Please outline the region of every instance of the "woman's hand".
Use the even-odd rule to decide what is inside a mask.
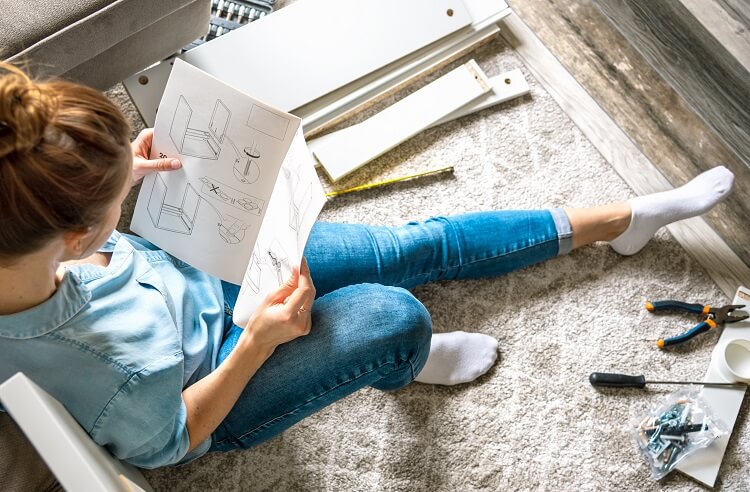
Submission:
[[[291,278],[276,290],[269,294],[250,319],[235,348],[213,372],[185,389],[182,393],[187,412],[186,422],[191,451],[207,439],[225,418],[250,380],[273,352],[277,346],[311,332],[311,308],[316,292],[304,257],[300,269],[295,268]]]
[[[308,334],[311,329],[311,310],[316,293],[305,258],[303,257],[300,269],[294,268],[291,278],[278,288],[267,296],[252,316],[249,321],[242,336],[251,339],[256,344],[268,350],[268,356],[279,345]]]
[[[143,177],[153,172],[167,171],[179,169],[183,166],[178,159],[169,158],[149,159],[153,138],[153,128],[142,130],[137,137],[131,144],[133,155],[132,186],[136,185]]]

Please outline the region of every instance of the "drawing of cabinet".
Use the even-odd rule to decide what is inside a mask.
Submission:
[[[201,200],[200,196],[190,184],[186,185],[180,205],[171,205],[165,202],[168,189],[163,179],[159,174],[155,174],[154,185],[151,192],[148,203],[148,212],[155,227],[159,229],[185,234],[192,234],[193,228]]]
[[[207,131],[196,128],[190,126],[193,113],[193,109],[182,94],[179,98],[170,129],[170,136],[179,153],[203,159],[216,160],[219,156],[226,132],[231,115],[229,110],[222,101],[217,98]]]

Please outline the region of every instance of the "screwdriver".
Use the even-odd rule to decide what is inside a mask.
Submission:
[[[708,386],[744,387],[748,385],[744,383],[714,382],[697,382],[675,381],[647,381],[644,375],[640,375],[636,376],[623,374],[594,372],[590,374],[589,381],[592,386],[599,387],[632,388],[644,388],[646,384],[665,384],[686,385],[691,384]]]

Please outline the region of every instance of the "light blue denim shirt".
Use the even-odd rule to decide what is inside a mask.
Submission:
[[[188,455],[189,439],[186,424],[186,408],[181,395],[182,390],[214,370],[224,328],[223,294],[220,281],[172,257],[141,238],[119,234],[116,230],[100,251],[113,253],[107,268],[86,264],[69,266],[55,294],[42,304],[17,314],[0,316],[0,382],[21,370],[62,403],[96,442],[105,447],[115,456],[142,468],[152,468],[191,460],[205,453],[210,448],[210,437]]]

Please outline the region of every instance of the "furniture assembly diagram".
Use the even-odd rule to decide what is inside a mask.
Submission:
[[[194,111],[184,95],[180,95],[172,120],[169,135],[179,154],[210,160],[218,160],[226,142],[232,152],[232,166],[235,179],[244,184],[253,184],[259,179],[261,172],[259,161],[261,157],[260,146],[257,141],[253,141],[241,150],[227,134],[232,113],[221,99],[216,100],[207,131],[191,126]],[[279,140],[284,140],[290,121],[257,105],[252,105],[246,125],[255,131]]]
[[[288,183],[290,192],[289,207],[289,227],[295,231],[299,232],[301,223],[304,216],[312,201],[312,182],[301,179],[298,170],[290,168],[284,168],[283,173]]]
[[[255,293],[259,293],[261,288],[261,279],[265,275],[271,275],[279,286],[284,282],[285,276],[291,272],[291,260],[288,254],[284,249],[278,239],[274,239],[268,247],[264,249],[259,244],[253,255],[249,266],[245,274],[244,279],[250,289]]]
[[[234,217],[228,215],[222,218],[222,222],[218,224],[220,237],[229,244],[236,244],[240,242],[244,239],[245,232],[248,226],[240,220]]]
[[[203,198],[193,187],[190,183],[186,183],[179,206],[166,203],[168,188],[160,174],[156,174],[147,207],[148,213],[155,228],[162,230],[189,235],[193,233],[196,218],[202,201],[206,201],[207,205],[216,212],[219,218],[217,225],[219,235],[223,241],[229,244],[237,244],[243,240],[248,226],[245,222],[233,216],[222,214],[218,208]]]
[[[209,125],[208,131],[189,127],[193,114],[193,110],[185,97],[180,95],[170,128],[169,134],[178,152],[182,155],[187,155],[203,159],[218,160],[221,150],[221,145],[224,141],[227,128],[231,117],[231,113],[221,100],[217,99]]]
[[[199,179],[202,182],[201,193],[207,198],[221,204],[231,206],[243,212],[260,215],[264,205],[264,201],[256,197],[243,193],[208,176],[204,176]]]
[[[155,176],[154,183],[149,199],[147,209],[155,228],[183,234],[192,234],[195,219],[200,205],[201,198],[195,190],[189,183],[185,185],[184,191],[182,195],[182,199],[179,205],[170,205],[165,202],[168,189],[161,175],[157,173]]]
[[[260,176],[260,168],[258,162],[261,155],[257,143],[253,142],[250,146],[245,147],[241,153],[231,140],[229,140],[235,154],[233,161],[233,174],[237,180],[244,184],[251,184],[256,182]]]
[[[256,104],[253,104],[247,122],[247,126],[255,130],[278,140],[284,141],[290,123],[289,119],[274,113]]]

